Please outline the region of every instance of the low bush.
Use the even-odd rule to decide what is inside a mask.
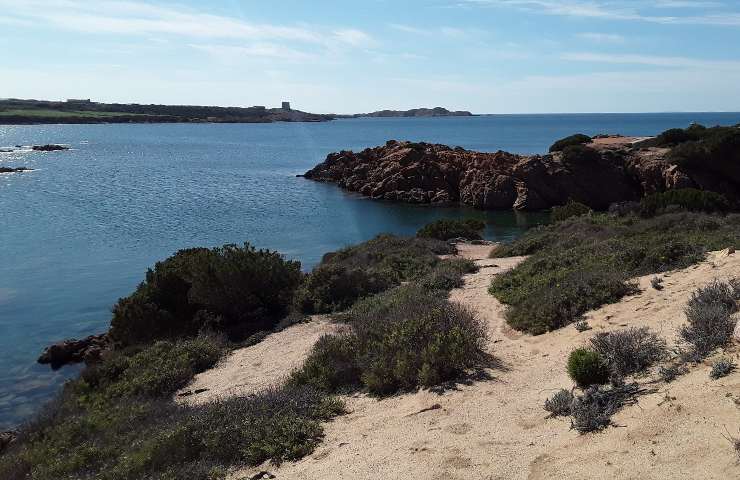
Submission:
[[[605,384],[609,378],[609,370],[607,364],[600,354],[594,351],[583,348],[579,348],[571,352],[568,359],[567,366],[567,370],[570,377],[579,387],[584,388],[593,385],[598,385]]]
[[[612,332],[604,332],[596,334],[590,341],[592,349],[600,354],[613,374],[620,377],[640,372],[666,357],[667,351],[666,342],[647,327],[637,328],[633,327],[625,330]]]
[[[577,145],[587,144],[592,142],[592,138],[586,135],[582,134],[575,134],[558,140],[550,146],[549,152],[561,151],[568,146]]]
[[[440,262],[439,255],[456,253],[456,249],[442,241],[425,238],[406,238],[389,235],[381,235],[364,243],[325,255],[321,262],[307,278],[297,293],[295,302],[300,309],[306,313],[326,313],[344,310],[360,299],[386,290],[403,282],[417,279],[429,273]]]
[[[595,385],[585,390],[582,396],[574,398],[571,408],[571,427],[582,434],[602,430],[611,425],[611,417],[624,406],[636,403],[637,396],[643,392],[636,383],[611,386],[607,389]]]
[[[358,302],[344,317],[350,326],[350,333],[326,339],[312,351],[302,368],[292,374],[290,382],[296,385],[316,385],[334,392],[362,385],[372,393],[382,395],[423,386],[428,387],[458,378],[467,371],[481,365],[486,359],[484,348],[486,335],[484,327],[468,310],[416,285],[406,285]]]
[[[659,291],[664,289],[663,283],[663,279],[661,277],[655,276],[650,281],[651,285],[654,289]]]
[[[292,302],[294,292],[302,280],[299,262],[284,260],[278,253],[267,250],[258,250],[246,243],[243,247],[232,245],[211,249],[202,248],[182,250],[147,272],[146,278],[131,296],[119,300],[113,309],[110,332],[111,339],[120,346],[125,346],[151,342],[155,340],[195,335],[203,328],[225,332],[236,339],[246,337],[260,330],[268,330],[284,316]]]
[[[599,162],[601,158],[601,154],[596,150],[590,147],[583,145],[572,145],[565,147],[562,151],[562,157],[565,164],[568,165],[591,164]]]
[[[476,272],[478,268],[472,260],[466,259],[451,259],[442,261],[427,274],[419,279],[418,283],[422,288],[433,291],[448,291],[453,289],[462,287],[464,283],[463,275]]]
[[[550,417],[567,416],[571,415],[571,408],[574,397],[571,391],[561,389],[550,398],[545,401],[544,408],[546,411],[550,412]]]
[[[482,238],[481,233],[485,228],[485,223],[479,220],[473,219],[458,220],[452,219],[441,219],[423,226],[417,233],[417,236],[423,238],[430,238],[445,241],[456,238],[464,238],[470,240],[477,240]]]
[[[695,169],[720,175],[731,181],[736,183],[740,182],[740,127],[719,127],[705,128],[696,127],[691,130],[687,130],[687,140],[673,147],[669,153],[668,159],[674,163],[687,169]]]
[[[592,212],[591,208],[581,203],[570,200],[566,205],[558,206],[552,208],[551,217],[552,222],[559,222],[569,218],[588,214]]]
[[[677,206],[689,211],[693,211],[710,213],[719,212],[725,212],[729,211],[731,207],[726,197],[718,193],[688,188],[684,189],[679,189],[648,195],[641,200],[641,214],[647,217],[655,215],[657,212],[670,206]]]
[[[714,363],[710,373],[710,377],[715,380],[726,376],[736,369],[736,365],[735,362],[728,358],[722,358]]]
[[[691,212],[680,212],[659,215],[652,218],[624,217],[602,214],[573,217],[558,223],[532,229],[514,242],[499,247],[492,252],[492,257],[530,256],[515,268],[494,278],[488,291],[508,306],[506,314],[507,320],[513,328],[539,334],[564,326],[577,320],[585,313],[606,303],[617,301],[625,295],[636,291],[636,286],[627,280],[632,277],[686,267],[704,259],[707,251],[723,249],[740,243],[740,216],[731,214],[723,216]]]
[[[727,345],[731,341],[736,322],[731,315],[737,311],[737,300],[736,293],[731,284],[716,280],[705,287],[700,288],[694,292],[685,310],[688,324],[681,327],[679,332],[682,339],[691,345],[691,350],[688,355],[689,359],[697,361],[704,358],[717,348]]]

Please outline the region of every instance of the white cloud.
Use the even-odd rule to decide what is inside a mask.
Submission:
[[[78,0],[25,0],[21,2],[10,0],[0,0],[3,22],[32,22],[36,25],[93,34],[154,35],[177,35],[194,38],[215,38],[239,40],[300,42],[330,47],[339,44],[351,46],[365,46],[373,41],[368,34],[359,30],[346,28],[329,31],[318,27],[290,26],[251,22],[242,19],[216,15],[180,6],[161,7],[135,1],[101,0],[94,3]]]
[[[580,33],[575,36],[579,37],[579,38],[590,42],[601,43],[624,43],[625,39],[622,35],[614,34],[591,32],[586,32],[584,33]]]
[[[656,56],[633,54],[610,54],[582,52],[584,53],[568,53],[562,54],[560,58],[567,61],[598,63],[617,64],[645,65],[657,67],[665,67],[682,68],[698,70],[706,73],[707,70],[718,71],[735,71],[740,72],[740,61],[728,60],[707,60],[683,57],[669,56]]]

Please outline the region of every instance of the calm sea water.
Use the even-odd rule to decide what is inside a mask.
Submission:
[[[335,187],[294,177],[323,160],[327,153],[343,149],[359,149],[398,139],[446,143],[484,151],[506,150],[523,153],[543,153],[555,139],[577,132],[648,135],[695,121],[706,124],[734,124],[740,122],[740,114],[689,114],[603,115],[503,115],[466,118],[402,119],[355,119],[316,124],[0,126],[0,146],[58,143],[72,144],[73,150],[65,152],[0,153],[0,165],[32,167],[33,172],[0,176],[0,428],[11,426],[29,415],[78,369],[68,366],[55,373],[34,363],[39,353],[51,341],[105,331],[114,301],[130,292],[142,278],[147,267],[181,248],[246,242],[275,249],[311,268],[324,253],[387,232],[410,234],[427,222],[440,217],[476,216],[488,221],[487,238],[509,240],[546,217],[508,212],[486,213],[457,208],[430,208],[374,202],[344,193]]]

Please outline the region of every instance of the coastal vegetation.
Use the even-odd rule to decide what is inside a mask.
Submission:
[[[566,147],[571,146],[587,144],[592,142],[592,137],[582,134],[575,134],[556,141],[549,147],[549,152],[563,151]]]
[[[116,480],[187,478],[209,480],[225,478],[227,468],[234,465],[257,465],[268,460],[276,464],[310,454],[324,435],[321,423],[345,411],[335,393],[362,388],[378,396],[459,379],[489,361],[484,351],[485,329],[469,310],[448,301],[444,292],[460,284],[463,275],[477,268],[470,260],[441,260],[438,255],[454,253],[455,247],[434,239],[382,236],[328,255],[312,274],[302,275],[298,262],[288,261],[275,252],[256,249],[250,245],[184,249],[151,268],[135,292],[115,304],[109,335],[113,346],[84,368],[79,378],[67,383],[58,397],[34,419],[21,427],[16,440],[0,458],[0,478],[21,479],[98,478]],[[210,368],[234,348],[260,341],[270,331],[301,317],[292,309],[307,291],[314,295],[335,295],[314,273],[330,267],[346,274],[345,281],[364,269],[381,280],[382,290],[353,287],[352,295],[321,299],[335,311],[341,303],[351,308],[336,318],[348,326],[343,333],[321,338],[302,367],[296,370],[285,383],[248,396],[238,396],[200,405],[172,401],[175,394],[189,383],[196,374]]]
[[[506,314],[507,321],[513,328],[535,334],[541,334],[564,326],[578,320],[583,313],[607,303],[611,303],[636,290],[636,286],[629,279],[635,276],[653,274],[672,269],[682,268],[702,260],[707,252],[737,245],[740,241],[740,214],[721,215],[681,211],[645,218],[632,214],[621,216],[609,214],[597,214],[577,216],[551,225],[532,229],[510,244],[498,248],[491,254],[495,257],[530,255],[527,259],[514,269],[495,278],[490,287],[490,292],[508,306]]]
[[[485,228],[485,223],[479,220],[473,219],[456,220],[454,219],[441,219],[423,226],[417,233],[417,237],[426,238],[431,238],[445,241],[456,238],[464,238],[468,240],[477,240],[482,238],[481,233]]]
[[[375,238],[361,244],[326,254],[319,265],[310,273],[296,295],[296,305],[306,313],[326,313],[344,310],[361,298],[384,291],[405,282],[417,279],[429,273],[441,262],[439,255],[455,253],[455,248],[439,240],[427,238],[407,238],[390,235],[380,235]]]

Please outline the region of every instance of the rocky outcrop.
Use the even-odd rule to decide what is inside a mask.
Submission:
[[[96,363],[101,357],[102,353],[110,347],[107,333],[98,335],[92,335],[80,340],[74,339],[69,339],[53,344],[46,348],[38,359],[38,363],[45,364],[50,364],[55,369],[67,364],[84,362],[87,364]]]
[[[28,168],[24,167],[19,167],[15,168],[9,167],[0,167],[0,174],[5,173],[15,173],[28,171],[32,171],[33,169]]]
[[[68,150],[71,148],[69,147],[64,145],[54,144],[47,144],[45,145],[36,145],[32,146],[32,150],[37,151],[55,151]]]
[[[696,187],[714,190],[723,186],[698,181],[689,173],[667,162],[665,149],[637,147],[628,142],[629,137],[610,137],[602,143],[596,142],[577,155],[558,152],[546,155],[523,156],[505,152],[483,153],[436,144],[389,141],[385,145],[357,152],[345,151],[329,154],[325,161],[303,175],[312,180],[335,183],[341,187],[375,199],[390,200],[421,204],[461,203],[482,209],[504,209],[537,210],[563,204],[572,199],[599,210],[607,209],[611,203],[636,200],[647,194],[678,188]]]
[[[17,433],[14,431],[5,431],[0,433],[0,455],[15,441],[17,437]]]

